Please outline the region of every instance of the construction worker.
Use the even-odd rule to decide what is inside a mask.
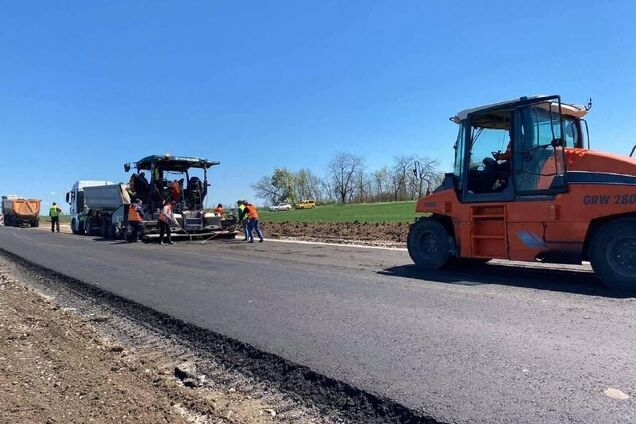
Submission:
[[[160,245],[164,245],[164,232],[167,236],[167,242],[170,244],[174,244],[171,238],[171,224],[176,221],[174,217],[173,210],[177,203],[173,201],[171,202],[166,202],[163,207],[160,213],[159,218],[160,240]]]
[[[150,191],[150,186],[144,172],[142,172],[135,176],[134,186],[135,192],[137,196],[140,200],[147,201]]]
[[[59,221],[59,216],[62,211],[56,204],[56,202],[53,202],[51,206],[49,211],[49,215],[51,220],[51,232],[55,232],[56,227],[59,234],[60,230]]]
[[[249,237],[248,236],[248,227],[249,219],[247,215],[246,206],[247,202],[244,200],[240,200],[237,202],[238,206],[238,220],[242,227],[244,233],[244,237],[243,241],[248,241]]]
[[[181,197],[181,186],[179,182],[180,181],[174,180],[169,186],[169,187],[171,194],[171,200],[175,202],[179,201]]]
[[[252,203],[247,203],[246,207],[247,213],[249,219],[248,223],[248,227],[249,243],[254,243],[253,236],[253,231],[255,231],[259,237],[261,244],[264,240],[263,235],[260,229],[259,224],[258,213],[256,208]]]
[[[130,205],[128,215],[128,224],[131,230],[130,236],[128,242],[138,242],[140,232],[143,237],[143,227],[142,222],[144,215],[142,207],[142,201],[138,199],[138,200]]]
[[[222,218],[224,213],[224,209],[221,203],[220,202],[214,210],[215,217],[216,216],[218,216]]]
[[[137,177],[136,174],[131,174],[128,184],[128,191],[130,195],[136,195],[136,193],[135,182]]]

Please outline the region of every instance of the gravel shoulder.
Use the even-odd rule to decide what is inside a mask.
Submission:
[[[432,418],[418,414],[390,400],[380,398],[243,343],[183,322],[0,251],[0,336],[5,342],[0,345],[0,368],[8,371],[0,377],[0,422],[95,423],[119,422],[126,423],[308,423],[323,424],[346,423],[437,423]]]
[[[103,323],[113,319],[107,313],[82,315],[77,308],[64,307],[54,302],[53,298],[29,286],[24,276],[16,266],[5,258],[0,258],[0,363],[0,422],[13,423],[113,423],[269,423],[275,419],[276,411],[262,401],[229,387],[204,387],[205,376],[194,374],[191,382],[175,377],[175,368],[188,368],[154,343],[141,344],[121,343],[104,333]],[[198,385],[195,390],[187,385]],[[102,331],[96,327],[101,322]]]

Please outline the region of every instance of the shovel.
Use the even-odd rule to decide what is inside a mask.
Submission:
[[[173,222],[189,237],[189,241],[193,241],[192,236],[192,235],[185,230],[179,223],[176,219],[172,219]]]
[[[206,242],[222,234],[226,234],[221,232],[220,232],[215,234],[214,234],[208,238],[199,243],[202,245],[206,243]],[[235,224],[231,229],[235,231],[238,225],[238,224]]]

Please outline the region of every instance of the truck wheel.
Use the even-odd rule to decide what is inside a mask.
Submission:
[[[76,227],[77,224],[75,219],[72,219],[71,224],[71,229],[73,234],[77,235],[78,233],[78,231]]]
[[[621,290],[636,290],[636,218],[626,218],[610,222],[602,226],[594,235],[590,243],[589,256],[593,269],[603,284],[611,288]]]
[[[108,225],[104,234],[107,239],[111,240],[115,239],[116,232],[115,227],[113,224],[109,224],[111,225]]]
[[[39,218],[37,218],[31,225],[31,227],[39,227]]]
[[[407,240],[407,246],[409,254],[412,259],[418,267],[424,270],[437,270],[445,266],[448,262],[450,258],[451,236],[443,225],[435,219],[424,218],[411,225]]]

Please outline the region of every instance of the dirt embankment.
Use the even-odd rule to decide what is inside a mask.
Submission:
[[[91,320],[75,315],[71,309],[63,309],[17,281],[8,263],[0,258],[0,423],[184,423],[188,422],[205,423],[267,423],[275,419],[265,405],[240,393],[187,388],[174,378],[175,366],[156,349],[129,349],[103,336],[92,326]]]
[[[313,223],[285,222],[280,223],[264,222],[262,227],[266,237],[278,238],[291,238],[326,241],[342,243],[359,242],[370,244],[405,246],[409,229],[409,223],[373,223],[359,222],[347,223],[343,222],[325,223],[321,222]]]
[[[261,227],[266,238],[282,238],[299,240],[331,242],[335,243],[356,244],[397,247],[405,247],[410,223],[378,223],[356,222],[314,222],[310,223],[296,222],[283,222],[279,223],[269,222],[261,222]],[[62,233],[71,234],[70,224],[61,224],[60,228]],[[44,222],[39,229],[50,231],[50,223]]]

